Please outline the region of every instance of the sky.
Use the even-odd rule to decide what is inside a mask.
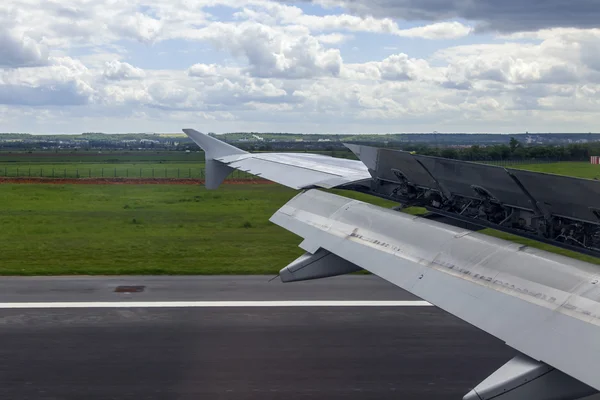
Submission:
[[[182,127],[217,133],[240,131],[321,133],[481,132],[500,133],[539,132],[600,132],[600,8],[595,0],[321,0],[293,2],[262,0],[5,0],[0,3],[0,132],[59,133],[104,132],[181,132]]]

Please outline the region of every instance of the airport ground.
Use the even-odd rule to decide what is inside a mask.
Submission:
[[[15,399],[382,399],[459,399],[471,388],[509,359],[515,352],[499,341],[433,306],[422,305],[414,296],[374,276],[346,276],[315,281],[283,284],[263,276],[163,277],[137,277],[76,277],[6,278],[0,281],[0,383],[0,397]],[[276,302],[264,307],[263,301]]]
[[[176,180],[138,182],[117,180],[82,186],[83,179],[51,183],[34,179],[19,183],[9,180],[0,185],[0,275],[72,275],[61,277],[4,277],[0,282],[0,358],[0,397],[26,399],[222,399],[457,399],[514,355],[514,351],[499,341],[435,307],[423,305],[414,296],[372,275],[358,275],[289,284],[268,280],[301,252],[298,238],[267,221],[271,215],[297,192],[277,185],[245,181],[223,186],[219,191],[206,191],[196,180],[175,186]],[[358,194],[338,191],[342,194],[388,207],[393,203]],[[569,170],[574,175],[593,177],[587,164]],[[521,238],[509,238],[527,244],[565,252]],[[486,229],[487,234],[505,235]],[[265,308],[263,301],[276,302]],[[140,275],[177,275],[181,277]]]

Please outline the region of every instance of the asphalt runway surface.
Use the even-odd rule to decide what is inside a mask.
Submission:
[[[269,277],[180,277],[2,278],[0,287],[0,399],[458,399],[514,355],[514,351],[498,340],[432,306],[413,306],[414,296],[374,276],[347,276],[314,281],[284,284],[276,280],[268,283]],[[97,302],[151,302],[155,304],[172,301],[281,301],[281,305],[264,307],[250,304],[208,307],[201,306],[177,307],[165,303],[153,308],[143,306],[90,308],[85,305]],[[366,301],[367,306],[287,306],[286,301]],[[35,308],[48,302],[80,302],[81,308]],[[407,301],[404,306],[379,306],[377,301]],[[15,303],[31,308],[12,308]]]

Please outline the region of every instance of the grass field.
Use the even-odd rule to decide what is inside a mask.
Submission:
[[[254,186],[250,189],[240,186],[225,186],[217,192],[194,186],[158,185],[102,185],[98,186],[70,185],[6,185],[1,186],[0,197],[2,208],[0,215],[0,274],[44,275],[49,274],[154,274],[269,273],[279,270],[281,260],[291,260],[300,253],[293,235],[267,222],[270,214],[294,195],[294,191],[275,185]]]
[[[181,151],[117,151],[87,152],[83,151],[69,152],[41,152],[37,153],[19,152],[0,152],[0,177],[52,177],[73,178],[82,177],[86,178],[95,177],[134,177],[149,178],[153,177],[184,178],[203,178],[204,172],[204,153],[200,151],[195,151],[188,153]]]
[[[275,273],[303,252],[297,246],[301,239],[269,222],[268,217],[298,192],[278,185],[225,185],[218,191],[210,191],[198,186],[156,185],[23,185],[3,184],[0,188],[0,275],[106,274],[210,274]],[[380,204],[392,204],[381,199]]]
[[[101,151],[52,151],[40,152],[14,151],[0,151],[0,165],[4,165],[21,164],[26,166],[32,164],[68,164],[91,163],[104,163],[112,164],[149,162],[154,163],[173,162],[177,163],[198,162],[204,162],[204,152],[196,150],[187,153],[183,151],[152,151],[148,150],[140,151],[107,150]]]
[[[269,216],[298,192],[278,185],[225,185],[217,191],[210,191],[198,186],[156,185],[21,185],[5,184],[0,187],[0,199],[2,206],[0,213],[0,275],[119,274],[274,274],[303,252],[297,247],[301,239],[269,222]],[[600,260],[529,240],[487,229],[485,233],[596,263]],[[394,203],[353,192],[333,190],[335,193],[391,208]]]
[[[575,177],[591,179],[597,178],[600,179],[600,165],[594,165],[587,162],[558,162],[560,163],[538,164],[530,164],[515,166],[511,168],[528,170],[538,172],[542,172]]]
[[[201,186],[159,185],[89,185],[1,184],[0,192],[0,275],[116,274],[273,274],[303,252],[297,246],[301,240],[292,234],[268,222],[269,217],[298,192],[278,185],[224,185],[217,191],[208,191]],[[600,167],[584,163],[561,163],[523,166],[528,169],[592,178]],[[599,259],[488,229],[484,233],[600,264]],[[351,192],[333,190],[339,194],[389,207],[395,203]],[[421,213],[422,209],[413,209],[408,212]]]
[[[204,178],[204,152],[167,152],[135,151],[133,152],[93,152],[31,153],[12,153],[0,152],[0,177],[53,177],[74,178],[81,177],[85,178],[96,177],[134,177],[149,178],[153,177],[168,178]],[[558,163],[549,163],[512,165],[508,168],[525,169],[540,172],[544,172],[591,179],[600,178],[600,165],[593,165],[588,162],[562,162]],[[236,172],[234,178],[247,178],[247,174]],[[353,153],[336,152],[336,156],[349,156]],[[319,152],[330,156],[332,152]]]

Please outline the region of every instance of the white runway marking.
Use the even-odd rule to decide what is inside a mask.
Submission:
[[[0,309],[22,309],[67,308],[179,308],[242,307],[416,307],[431,306],[431,304],[425,301],[318,301],[309,301],[303,300],[301,301],[130,301],[108,302],[30,302],[8,303],[0,303]]]

